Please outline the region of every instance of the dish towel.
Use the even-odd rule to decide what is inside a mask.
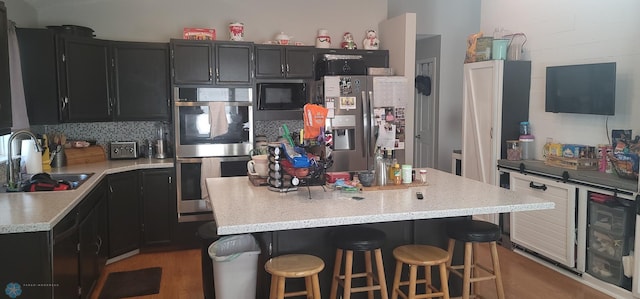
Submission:
[[[209,114],[210,134],[210,138],[214,138],[216,136],[224,134],[228,131],[228,123],[225,108],[226,106],[224,102],[208,102]]]
[[[216,177],[220,177],[221,175],[220,163],[221,159],[219,158],[203,158],[201,166],[201,199],[208,199],[208,195],[206,183],[206,178]]]

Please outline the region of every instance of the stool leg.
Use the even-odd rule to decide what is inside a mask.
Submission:
[[[448,250],[449,258],[446,264],[447,269],[447,273],[446,277],[448,281],[450,274],[449,267],[451,267],[453,254],[455,248],[455,244],[456,240],[454,239],[449,239]]]
[[[270,299],[276,299],[277,295],[277,286],[278,280],[277,276],[273,275],[272,275],[271,279],[270,294]]]
[[[350,250],[346,250],[345,263],[345,277],[344,282],[343,299],[350,299],[351,293],[352,276],[353,270],[353,254],[354,252]]]
[[[373,281],[372,258],[371,251],[366,251],[364,252],[365,262],[365,270],[367,275],[366,278],[366,284],[369,288],[373,286]],[[368,299],[374,299],[374,294],[373,290],[369,290],[368,293]]]
[[[313,275],[312,279],[313,295],[313,299],[321,299],[321,295],[320,291],[319,280],[318,274],[317,273]]]
[[[313,295],[313,288],[312,277],[310,276],[306,276],[304,277],[305,283],[306,298],[309,299],[314,298]]]
[[[446,265],[443,263],[439,265],[441,285],[440,289],[443,293],[443,299],[450,299],[449,295],[448,280],[446,276],[447,274],[447,270]]]
[[[431,268],[430,266],[424,266],[425,274],[425,292],[428,294],[433,292],[429,286],[432,285],[432,281]]]
[[[499,262],[496,242],[495,241],[490,243],[491,251],[493,266],[494,273],[496,277],[495,279],[496,287],[499,299],[503,299],[505,298],[502,280],[500,267]]]
[[[380,248],[379,248],[374,251],[374,252],[376,260],[376,268],[378,276],[378,279],[380,287],[381,298],[384,299],[388,299],[388,293],[386,281],[384,268],[383,264],[382,253]]]
[[[408,298],[415,298],[416,294],[416,290],[417,270],[418,267],[415,265],[409,265],[410,275],[409,285],[409,289]]]
[[[466,242],[465,245],[464,265],[463,280],[463,290],[462,299],[469,299],[470,295],[470,291],[471,265],[471,259],[473,252],[472,242]]]
[[[476,262],[478,261],[478,244],[476,243],[472,243],[472,249],[473,253],[471,259],[472,257],[472,263],[470,264],[474,265],[473,269],[473,273],[472,277],[480,277],[480,271],[479,267],[476,266]],[[478,289],[479,283],[480,282],[476,281],[472,283],[470,291],[471,294],[475,294]]]
[[[343,250],[341,249],[337,249],[336,252],[336,256],[334,264],[334,268],[331,287],[330,299],[336,299],[337,295],[337,291],[339,279],[339,275],[340,275],[343,252]]]
[[[396,264],[395,274],[393,283],[392,288],[392,299],[397,299],[399,294],[398,295],[398,290],[402,272],[402,268],[403,264],[401,261],[397,261]]]
[[[284,298],[285,290],[285,277],[278,277],[277,290],[277,299],[282,299]]]

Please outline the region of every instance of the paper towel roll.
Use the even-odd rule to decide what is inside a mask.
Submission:
[[[26,173],[31,174],[42,173],[42,153],[37,151],[34,140],[28,139],[30,140],[23,140],[21,146],[21,158],[24,162],[25,170],[26,168]]]

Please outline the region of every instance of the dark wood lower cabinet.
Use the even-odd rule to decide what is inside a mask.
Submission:
[[[176,196],[173,180],[173,169],[153,169],[140,171],[140,181],[142,189],[141,197],[142,207],[141,215],[142,229],[142,246],[168,245],[172,242],[175,225],[177,221]]]
[[[126,172],[109,175],[107,179],[108,183],[108,210],[109,222],[108,226],[109,236],[109,257],[112,258],[140,248],[140,213],[138,171],[129,171]]]

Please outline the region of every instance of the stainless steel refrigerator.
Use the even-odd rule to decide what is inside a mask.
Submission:
[[[311,102],[322,105],[329,109],[325,130],[331,134],[332,144],[331,156],[333,160],[333,166],[327,171],[350,171],[373,170],[374,166],[375,151],[378,144],[382,148],[393,150],[399,163],[403,163],[405,156],[404,144],[405,110],[408,99],[406,88],[407,84],[406,78],[398,76],[358,76],[343,75],[339,76],[325,76],[314,82],[312,98]]]

